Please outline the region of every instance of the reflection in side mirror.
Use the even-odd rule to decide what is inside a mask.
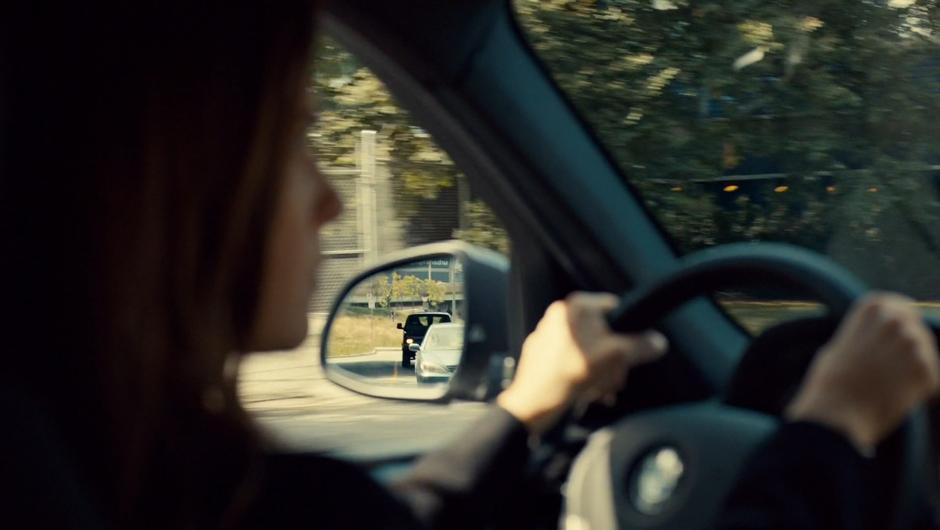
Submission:
[[[441,255],[404,262],[374,272],[360,279],[347,291],[333,315],[324,342],[323,358],[328,373],[346,380],[353,380],[367,389],[382,387],[395,390],[420,391],[425,398],[436,399],[446,394],[449,381],[456,371],[464,350],[464,327],[462,318],[464,301],[463,272],[460,262],[455,256]]]
[[[496,396],[511,380],[513,363],[506,360],[509,355],[506,306],[509,264],[505,256],[458,241],[451,241],[417,247],[390,257],[386,263],[366,271],[353,279],[335,302],[322,334],[320,356],[326,378],[341,386],[366,395],[387,398],[432,401],[453,399],[485,400]]]

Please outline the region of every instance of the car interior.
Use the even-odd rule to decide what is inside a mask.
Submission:
[[[773,430],[816,350],[831,336],[839,318],[870,286],[843,264],[798,246],[760,242],[725,244],[690,253],[678,249],[624,170],[533,48],[511,2],[500,0],[418,0],[406,3],[346,0],[327,4],[321,29],[372,70],[466,175],[474,194],[484,200],[504,225],[512,245],[506,268],[481,266],[488,259],[462,247],[429,247],[390,257],[348,284],[410,260],[448,254],[461,256],[465,268],[479,267],[481,281],[466,275],[467,333],[483,315],[473,307],[504,301],[507,310],[486,317],[487,347],[468,350],[451,388],[442,394],[375,392],[343,375],[332,380],[354,391],[391,399],[417,399],[432,402],[491,399],[497,389],[490,384],[494,368],[518,350],[549,304],[576,290],[613,292],[622,298],[609,320],[612,328],[626,333],[654,327],[670,338],[670,353],[659,362],[635,370],[615,406],[594,406],[551,433],[533,456],[531,498],[492,527],[683,529],[709,528],[746,458]],[[877,451],[885,502],[874,515],[884,528],[911,528],[933,509],[936,476],[931,444],[931,411],[919,411]],[[714,297],[725,289],[768,287],[817,301],[825,311],[818,315],[792,320],[753,334],[729,315]],[[408,451],[372,459],[357,459],[383,481],[399,476],[420,455]],[[324,338],[321,360],[327,365],[328,341]],[[334,300],[334,315],[347,291]]]

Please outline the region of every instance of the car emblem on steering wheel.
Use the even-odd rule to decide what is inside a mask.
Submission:
[[[651,516],[660,514],[666,509],[684,474],[684,464],[679,454],[673,447],[661,447],[648,453],[635,469],[630,481],[630,498],[636,510],[642,514]]]

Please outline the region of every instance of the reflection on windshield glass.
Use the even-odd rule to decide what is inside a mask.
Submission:
[[[847,266],[872,286],[906,292],[927,300],[940,300],[940,201],[940,120],[940,7],[936,1],[890,0],[874,2],[710,2],[630,0],[569,2],[514,1],[528,37],[561,86],[597,132],[681,253],[735,241],[777,241],[795,244],[824,253]]]

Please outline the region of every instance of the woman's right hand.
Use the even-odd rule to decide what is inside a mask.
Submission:
[[[812,364],[797,395],[788,408],[787,415],[790,420],[817,422],[843,433],[861,450],[868,451],[895,429],[912,409],[936,393],[940,387],[940,366],[935,339],[911,299],[895,294],[879,293],[864,298],[850,311],[829,343],[820,350]]]
[[[553,303],[524,343],[515,378],[509,388],[498,397],[497,403],[526,425],[530,433],[538,435],[552,427],[568,409],[577,403],[584,403],[610,396],[622,389],[631,368],[657,359],[665,353],[667,346],[666,338],[655,331],[631,335],[616,333],[608,327],[606,315],[617,306],[618,298],[612,294],[574,293],[565,300]]]

